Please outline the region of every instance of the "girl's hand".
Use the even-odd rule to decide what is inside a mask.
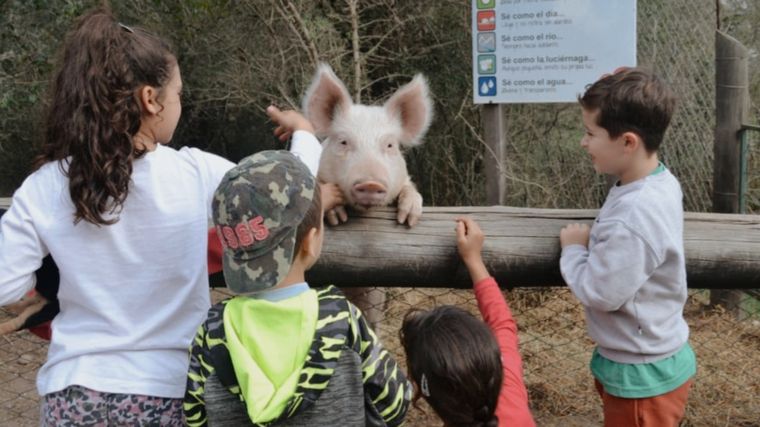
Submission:
[[[569,245],[578,244],[588,247],[590,227],[586,224],[573,223],[575,224],[570,224],[561,229],[560,234],[560,240],[561,248],[564,248]]]
[[[484,236],[478,224],[472,218],[466,217],[459,217],[457,221],[456,233],[457,237],[457,246],[459,254],[465,262],[477,260],[481,257],[481,253],[484,241]]]
[[[274,131],[274,135],[281,141],[287,141],[296,130],[303,130],[314,134],[314,129],[310,121],[297,111],[291,110],[282,111],[271,104],[266,110],[267,114],[274,123],[279,126]]]
[[[459,254],[469,271],[473,284],[477,283],[486,278],[491,277],[482,260],[482,249],[484,241],[484,235],[478,224],[472,219],[468,217],[461,217],[457,219],[456,233],[457,237],[457,246]]]

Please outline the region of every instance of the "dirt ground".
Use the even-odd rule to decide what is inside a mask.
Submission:
[[[539,426],[588,426],[601,425],[601,410],[587,365],[594,345],[586,336],[582,310],[566,289],[523,289],[508,293],[508,300],[519,325],[525,376],[533,412]],[[760,426],[760,321],[758,316],[741,321],[722,311],[709,309],[704,292],[693,291],[686,308],[686,316],[691,328],[691,343],[698,357],[698,373],[691,393],[683,426]],[[0,426],[38,426],[39,401],[34,384],[36,372],[46,357],[47,343],[25,331],[0,339]],[[403,365],[403,357],[398,342],[398,329],[403,316],[410,307],[427,308],[440,304],[454,304],[478,312],[471,292],[442,289],[415,289],[400,288],[389,290],[385,308],[385,319],[378,329],[378,335]],[[442,425],[429,408],[422,404],[422,410],[411,408],[406,426],[438,426]],[[0,321],[8,317],[0,311]]]

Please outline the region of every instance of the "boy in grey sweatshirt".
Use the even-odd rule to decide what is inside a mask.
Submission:
[[[696,358],[688,342],[689,329],[682,315],[687,293],[683,238],[683,217],[682,194],[679,182],[659,160],[657,153],[675,107],[675,95],[657,75],[637,68],[626,68],[601,78],[579,98],[585,130],[581,145],[588,153],[596,171],[618,177],[619,181],[611,190],[593,225],[570,224],[560,231],[561,252],[560,267],[563,278],[585,309],[588,333],[597,344],[590,364],[596,387],[603,401],[605,426],[677,426],[683,417],[689,389],[696,370]]]

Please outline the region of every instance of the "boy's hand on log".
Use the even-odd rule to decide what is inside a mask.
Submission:
[[[325,212],[329,211],[340,205],[345,205],[345,200],[344,196],[338,185],[333,183],[320,183],[320,189],[322,206]]]
[[[572,223],[562,228],[560,232],[560,240],[561,248],[571,245],[578,244],[588,247],[590,229],[587,224]]]

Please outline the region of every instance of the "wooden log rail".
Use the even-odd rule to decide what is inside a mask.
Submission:
[[[558,236],[560,229],[569,222],[592,223],[597,210],[567,210],[500,207],[427,207],[419,224],[413,228],[396,224],[394,209],[377,209],[363,215],[354,214],[346,224],[326,228],[325,242],[319,262],[308,272],[307,279],[314,285],[417,287],[469,288],[471,284],[465,268],[457,256],[454,230],[456,217],[469,214],[479,222],[486,236],[483,257],[490,271],[502,285],[511,287],[564,285],[558,267],[560,250]],[[760,288],[760,215],[686,213],[684,237],[689,288],[740,289]],[[10,199],[0,199],[0,207],[8,207]]]
[[[395,210],[379,209],[359,217],[351,217],[347,223],[336,227],[328,227],[321,258],[306,277],[312,284],[400,286],[468,288],[471,284],[465,268],[457,256],[454,230],[456,217],[469,214],[480,223],[486,237],[483,256],[490,271],[503,286],[555,286],[564,284],[558,269],[560,250],[558,235],[561,228],[569,222],[591,223],[596,216],[597,210],[566,210],[499,207],[427,207],[419,224],[411,229],[395,223]],[[760,288],[760,216],[721,214],[686,213],[684,237],[689,287],[717,289]]]

